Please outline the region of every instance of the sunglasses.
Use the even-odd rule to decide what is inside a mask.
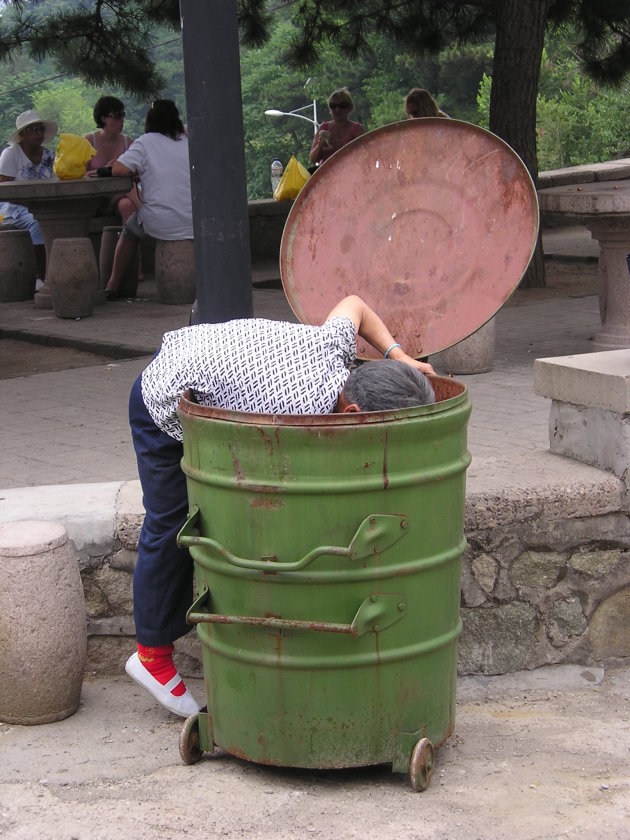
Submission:
[[[350,107],[348,103],[342,102],[340,103],[330,103],[329,107],[330,109],[331,110],[336,109],[340,109],[344,110],[349,108]]]
[[[26,132],[33,133],[46,132],[46,127],[42,124],[36,124],[28,126],[24,129]]]
[[[121,111],[115,111],[105,115],[104,116],[119,120],[120,119],[124,119],[126,115],[125,111],[123,110]]]

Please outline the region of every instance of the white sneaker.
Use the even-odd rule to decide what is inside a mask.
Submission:
[[[185,718],[200,711],[200,707],[187,687],[183,695],[177,697],[170,692],[182,681],[178,673],[164,685],[160,684],[158,680],[153,677],[140,661],[136,651],[128,660],[125,666],[126,673],[139,685],[147,690],[158,702],[172,713]]]

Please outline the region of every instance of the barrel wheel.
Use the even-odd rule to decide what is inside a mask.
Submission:
[[[199,720],[196,713],[187,718],[182,729],[179,740],[179,750],[181,758],[186,764],[191,765],[198,762],[203,757],[203,751],[200,747]]]
[[[434,761],[434,749],[432,744],[429,739],[423,737],[415,746],[412,753],[409,770],[411,785],[414,791],[424,791],[429,785],[433,771]]]

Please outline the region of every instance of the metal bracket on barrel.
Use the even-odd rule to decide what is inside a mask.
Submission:
[[[388,628],[404,617],[407,610],[407,602],[404,596],[398,594],[382,593],[373,593],[362,602],[350,624],[340,624],[327,622],[284,619],[277,617],[235,616],[211,613],[202,609],[210,599],[209,591],[206,586],[187,613],[187,622],[194,624],[205,623],[246,625],[285,630],[305,630],[319,632],[330,632],[350,635],[356,638],[370,632],[378,633]]]
[[[199,516],[199,507],[195,505],[191,509],[188,519],[178,534],[177,541],[179,546],[187,547],[202,546],[211,557],[224,560],[237,567],[269,573],[291,571],[298,571],[305,568],[320,556],[341,556],[356,560],[382,553],[407,533],[408,516],[395,514],[372,514],[362,520],[348,547],[332,546],[318,546],[296,561],[290,562],[278,562],[272,559],[253,559],[239,557],[233,554],[225,547],[211,538],[199,535],[197,528]]]

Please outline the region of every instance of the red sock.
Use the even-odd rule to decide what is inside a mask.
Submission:
[[[162,685],[166,685],[177,673],[172,656],[174,649],[174,645],[170,644],[161,646],[147,647],[137,643],[139,660],[154,678]],[[179,684],[171,690],[171,694],[178,697],[184,694],[186,690],[184,682],[180,680]]]

